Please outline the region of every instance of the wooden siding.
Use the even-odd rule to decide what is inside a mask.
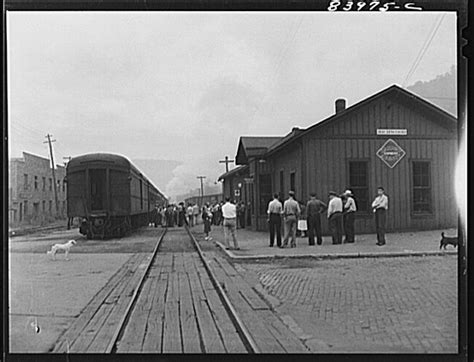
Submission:
[[[405,102],[389,99],[383,97],[369,103],[364,107],[353,111],[332,122],[328,123],[325,127],[315,130],[320,138],[331,137],[355,137],[364,136],[381,137],[376,135],[377,128],[397,128],[408,129],[408,137],[430,138],[452,138],[452,132],[442,125],[442,121],[435,120],[428,118],[425,113],[405,104]],[[407,136],[393,136],[396,137],[407,137]]]
[[[455,227],[457,222],[457,212],[454,189],[454,172],[457,153],[457,133],[447,120],[444,126],[443,121],[430,119],[425,113],[399,100],[382,97],[320,128],[316,128],[302,137],[302,142],[294,142],[268,158],[273,167],[273,191],[280,191],[280,170],[284,170],[285,194],[289,189],[290,171],[296,170],[297,199],[304,201],[308,199],[310,192],[316,192],[319,198],[326,202],[328,192],[332,190],[342,193],[349,183],[348,162],[352,160],[368,160],[369,188],[369,202],[376,196],[376,188],[380,185],[384,187],[389,197],[389,209],[386,228],[390,231],[415,230]],[[412,213],[412,161],[425,160],[430,162],[431,182],[432,213],[428,215],[417,215]],[[389,138],[393,139],[407,153],[393,169],[389,167],[375,155],[379,149]],[[356,233],[371,233],[375,231],[373,213],[359,213],[356,220]],[[397,129],[406,127],[408,136],[376,136],[377,128]],[[323,221],[323,232],[328,233],[327,221]],[[300,144],[304,145],[305,155],[302,159]]]

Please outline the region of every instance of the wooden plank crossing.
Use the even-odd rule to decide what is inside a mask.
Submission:
[[[153,310],[153,304],[156,297],[155,293],[158,288],[163,293],[168,282],[160,280],[160,272],[164,262],[164,258],[159,258],[150,270],[150,273],[148,277],[149,283],[144,284],[142,292],[139,296],[135,309],[133,310],[130,318],[136,321],[126,331],[124,341],[118,348],[120,351],[127,352],[140,352],[142,349],[145,342],[143,337],[144,337],[148,328],[150,328],[148,322],[153,320],[150,316]],[[159,323],[161,327],[161,317]]]
[[[191,292],[191,288],[188,276],[185,272],[178,274],[179,282],[180,310],[180,322],[182,329],[183,352],[188,353],[199,353],[202,351],[194,305],[192,301]],[[182,259],[183,263],[183,269],[191,260],[188,255],[183,255]]]
[[[164,335],[162,353],[181,353],[182,349],[179,313],[179,306],[178,273],[169,271],[168,286],[165,301],[164,331]]]
[[[137,270],[147,261],[145,257],[137,266],[135,270],[129,269],[122,280],[111,292],[106,298],[94,318],[91,319],[90,323],[86,328],[86,333],[79,335],[71,347],[71,352],[76,352],[85,351],[93,353],[104,353],[108,342],[110,341],[124,311],[128,304],[142,274]]]
[[[69,329],[61,336],[55,345],[52,352],[58,353],[70,351],[72,346],[81,334],[85,332],[86,328],[90,323],[91,319],[93,319],[101,308],[105,300],[118,286],[120,284],[130,276],[129,271],[135,271],[142,262],[146,256],[142,254],[134,254],[123,265],[110,279],[105,285],[93,298],[73,323]]]
[[[239,274],[231,264],[225,259],[212,252],[207,252],[206,255],[210,266],[226,293],[246,327],[254,339],[261,353],[308,353],[309,351],[299,338],[292,332],[288,328],[271,310],[267,304]]]
[[[163,251],[158,251],[123,327],[118,335],[118,341],[113,340],[129,306],[132,298],[150,258],[148,254],[134,254],[89,305],[60,340],[54,351],[63,351],[69,348],[69,352],[90,353],[103,353],[110,344],[115,342],[115,353],[247,353],[248,342],[244,343],[235,322],[241,319],[257,344],[259,351],[265,353],[306,352],[305,346],[278,318],[271,310],[269,306],[241,276],[229,262],[212,252],[205,252],[219,283],[225,287],[226,298],[222,299],[186,232],[182,229],[168,231],[161,243],[166,245]],[[227,297],[231,302],[239,317],[230,317],[228,308],[223,302]]]
[[[117,347],[117,353],[135,353],[139,352],[152,353],[244,353],[248,352],[232,321],[223,305],[199,256],[193,248],[186,249],[178,246],[178,243],[190,243],[189,237],[183,230],[177,231],[168,231],[163,241],[165,252],[158,252],[157,258],[160,262],[161,267],[151,266],[149,277],[144,283],[143,294],[148,294],[148,297],[140,295]],[[148,303],[150,307],[141,307],[142,303]],[[143,313],[149,309],[148,313]]]
[[[143,340],[143,344],[141,348],[141,352],[148,353],[162,353],[163,324],[164,318],[165,295],[168,282],[168,274],[160,274],[157,279],[157,282],[154,288],[155,292],[153,296],[152,309],[146,322],[146,331]]]

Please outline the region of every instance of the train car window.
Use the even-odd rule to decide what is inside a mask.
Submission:
[[[106,188],[105,189],[106,175],[105,169],[89,169],[90,188],[91,206],[91,210],[104,210],[104,204]]]

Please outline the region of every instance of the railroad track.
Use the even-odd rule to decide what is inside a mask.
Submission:
[[[151,256],[145,259],[130,262],[127,282],[117,276],[117,286],[111,288],[111,292],[99,298],[87,314],[82,313],[76,324],[69,329],[55,347],[53,352],[79,353],[227,353],[259,353],[258,348],[208,264],[199,245],[188,229],[170,229],[163,232],[158,241]]]

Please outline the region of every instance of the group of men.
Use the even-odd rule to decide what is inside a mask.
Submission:
[[[232,203],[229,197],[226,197],[226,202],[221,204],[218,210],[220,214],[219,216],[221,221],[218,225],[222,224],[224,231],[224,242],[227,249],[230,249],[229,238],[231,235],[233,240],[234,245],[234,249],[238,250],[240,249],[237,241],[236,234],[236,230],[238,226],[238,220],[239,212],[238,203],[236,206],[235,201]],[[201,216],[203,221],[204,225],[205,240],[210,240],[213,238],[210,235],[212,222],[214,218],[214,212],[218,211],[212,207],[208,202],[203,207]]]
[[[156,206],[151,214],[150,221],[156,228],[159,224],[163,227],[172,227],[176,226],[181,227],[186,224],[192,226],[196,223],[197,217],[199,213],[199,207],[194,204],[188,204],[187,209],[183,201],[178,204],[169,204],[165,207]]]
[[[223,225],[224,219],[222,208],[225,204],[223,201],[221,202],[217,202],[212,205],[208,203],[205,205],[212,215],[211,218],[211,225],[219,226]],[[238,202],[234,200],[232,202],[236,207],[236,228],[245,228],[246,220],[246,210],[244,201]]]
[[[306,218],[307,232],[309,245],[315,245],[315,235],[317,244],[321,246],[322,242],[321,213],[327,212],[328,225],[331,232],[333,244],[354,243],[355,239],[355,230],[354,226],[357,207],[354,196],[350,190],[346,190],[342,195],[338,195],[335,191],[331,191],[327,194],[329,199],[327,204],[317,198],[315,193],[311,193],[310,198],[304,207],[306,216],[302,215],[302,208],[296,200],[294,191],[289,191],[289,198],[282,204],[279,199],[279,194],[274,194],[273,200],[269,202],[267,211],[270,233],[270,247],[274,246],[275,238],[278,247],[283,248],[287,247],[290,241],[290,247],[296,247],[296,236],[298,220]],[[386,212],[388,208],[388,198],[382,186],[377,189],[377,196],[372,204],[372,209],[375,215],[375,219],[377,234],[377,241],[376,245],[380,246],[385,245],[385,234]],[[284,233],[283,243],[281,235],[282,223],[284,223]]]

